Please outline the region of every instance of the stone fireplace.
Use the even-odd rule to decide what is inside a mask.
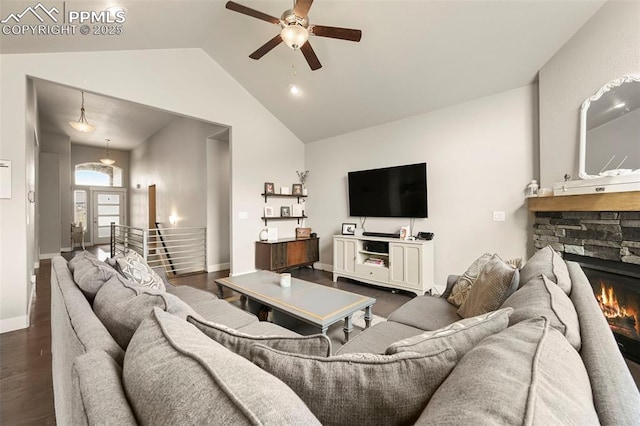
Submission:
[[[533,227],[533,242],[537,249],[550,245],[568,260],[576,261],[581,265],[594,290],[594,294],[619,344],[624,356],[636,362],[640,361],[640,192],[583,195],[529,199],[529,210],[535,212],[535,221]]]

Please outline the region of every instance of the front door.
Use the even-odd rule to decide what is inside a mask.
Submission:
[[[118,225],[124,225],[124,192],[120,191],[97,190],[93,192],[93,241],[94,245],[105,244],[110,244],[110,226],[112,222]]]

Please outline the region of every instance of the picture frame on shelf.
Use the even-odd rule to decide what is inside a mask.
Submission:
[[[342,226],[342,235],[355,235],[356,227],[357,227],[356,223],[343,223]]]
[[[291,217],[291,207],[289,206],[281,206],[280,209],[280,216],[283,217]]]
[[[299,196],[303,195],[303,191],[302,184],[292,184],[292,195],[299,195]]]
[[[287,187],[281,187],[280,190],[280,194],[283,195],[291,195],[291,188]]]
[[[272,206],[265,206],[264,209],[264,217],[274,217],[274,210]]]
[[[275,194],[275,187],[273,182],[265,182],[264,185],[264,194],[267,195],[271,195]]]
[[[303,217],[304,215],[304,205],[302,204],[293,204],[292,207],[291,211],[291,215],[294,217]]]

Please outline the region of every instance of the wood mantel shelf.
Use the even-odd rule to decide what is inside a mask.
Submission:
[[[539,197],[528,198],[528,210],[534,212],[551,212],[574,211],[640,211],[640,191],[632,191],[628,192],[618,192],[563,196]]]

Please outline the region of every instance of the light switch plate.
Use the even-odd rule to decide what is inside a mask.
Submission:
[[[493,211],[493,221],[496,222],[504,222],[506,218],[506,214],[505,211]]]

